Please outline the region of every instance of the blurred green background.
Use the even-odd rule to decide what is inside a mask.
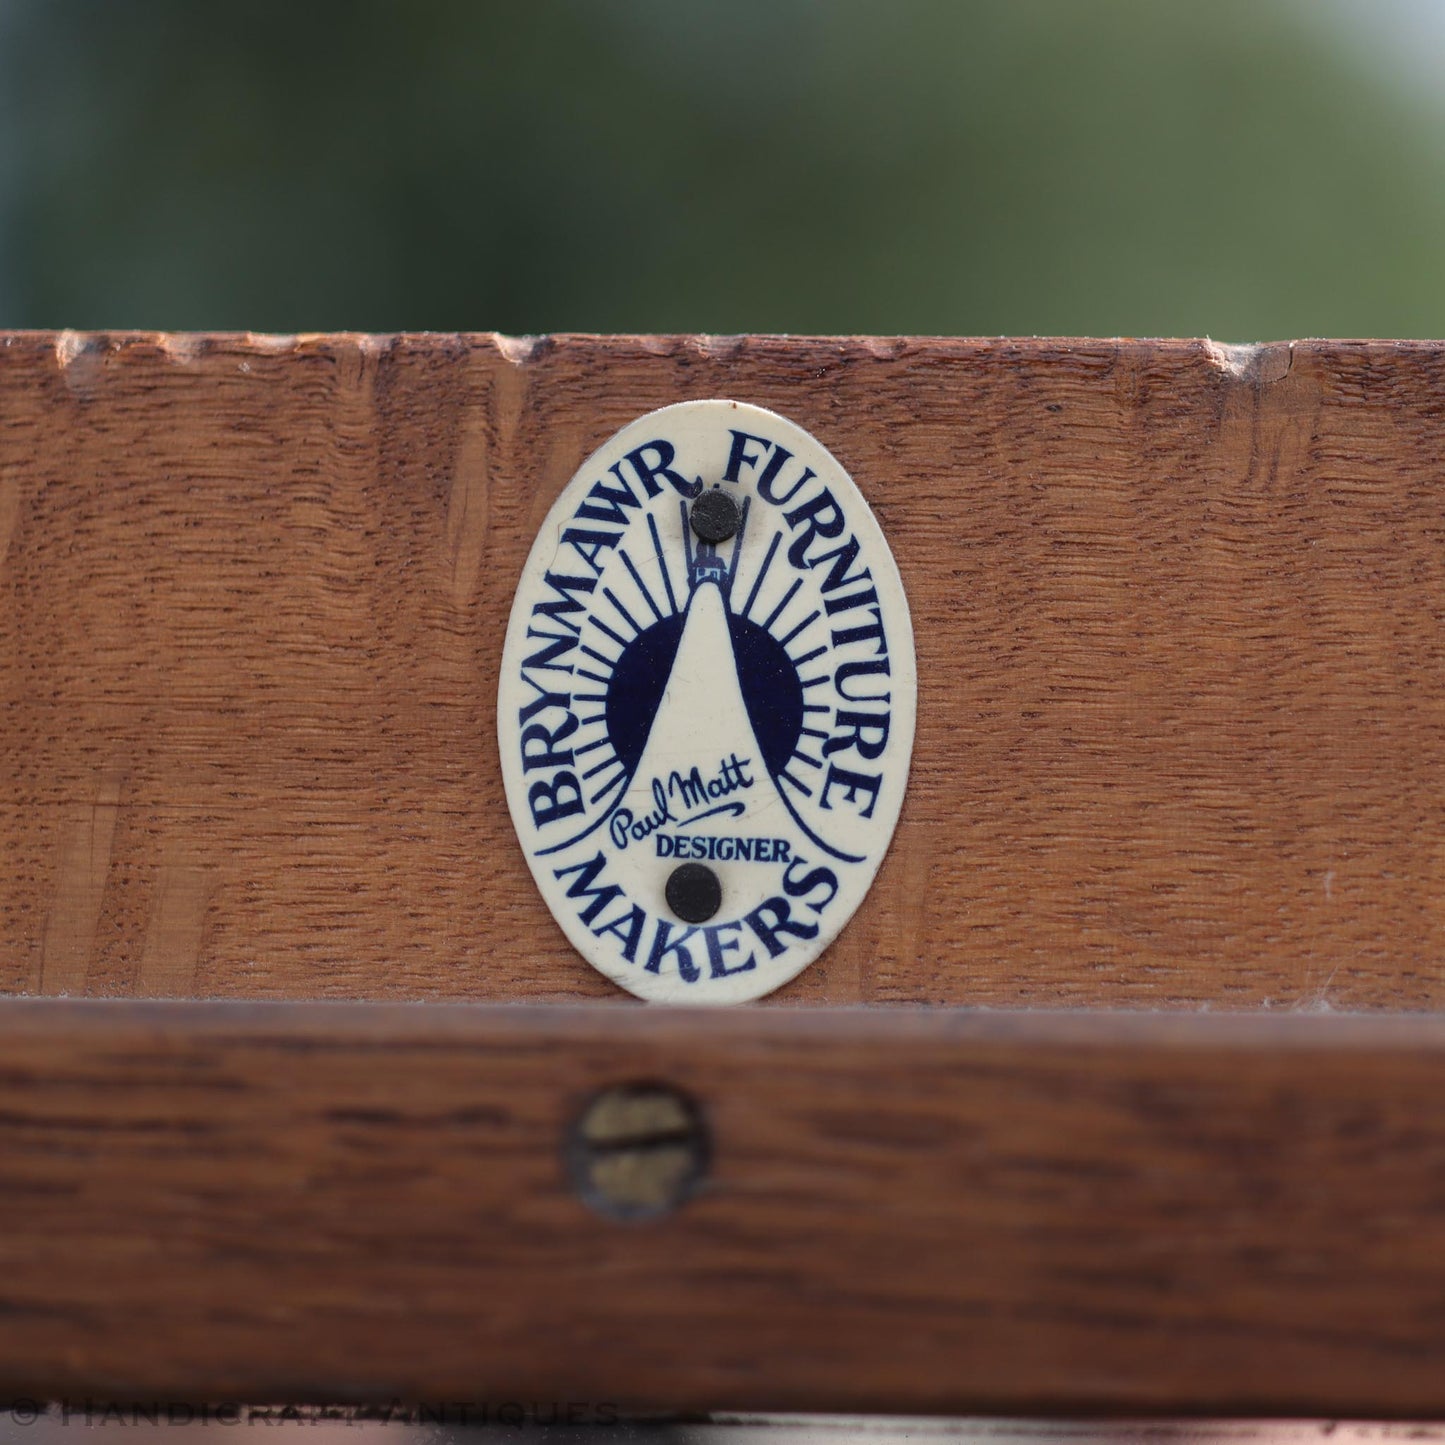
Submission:
[[[460,0],[248,0],[0,0],[0,324],[7,326],[353,329],[1185,334],[1240,340],[1316,335],[1442,336],[1445,315],[1445,0]]]

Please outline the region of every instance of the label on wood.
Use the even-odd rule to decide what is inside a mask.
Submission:
[[[664,408],[623,428],[584,464],[546,517],[515,597],[501,668],[497,725],[509,808],[537,885],[571,942],[601,972],[642,998],[725,1003],[760,997],[793,978],[831,942],[863,899],[889,844],[907,785],[916,704],[912,631],[901,580],[880,528],[851,477],[814,437],[770,411],[729,401],[695,401]]]

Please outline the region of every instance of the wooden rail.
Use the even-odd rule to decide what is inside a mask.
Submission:
[[[0,996],[0,1396],[593,1401],[628,1409],[1221,1412],[1445,1416],[1445,783],[1445,345],[652,338],[97,336],[0,335]],[[571,951],[535,893],[505,813],[492,724],[502,632],[522,559],[556,493],[599,441],[650,408],[705,395],[761,403],[798,420],[840,458],[880,516],[911,596],[921,681],[914,777],[893,846],[869,898],[837,944],[766,1006],[697,1016],[626,1001]]]
[[[910,591],[921,692],[913,787],[873,896],[834,948],[776,1001],[1079,1006],[1425,1008],[1445,999],[1445,346],[1314,342],[1232,350],[1207,343],[636,338],[79,336],[8,335],[0,364],[0,991],[116,995],[576,1000],[611,997],[611,987],[575,956],[535,895],[503,806],[492,721],[502,632],[522,560],[553,497],[594,446],[643,411],[690,396],[735,396],[791,415],[837,454],[877,510]]]
[[[803,1010],[27,1002],[0,1006],[0,1394],[182,1398],[586,1401],[624,1408],[874,1410],[897,1412],[1184,1411],[1445,1415],[1445,1020]],[[711,1136],[711,1161],[694,1197],[660,1219],[620,1224],[589,1209],[568,1176],[569,1128],[597,1090],[637,1082],[674,1086],[694,1100]]]

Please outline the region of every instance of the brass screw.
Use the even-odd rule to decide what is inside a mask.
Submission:
[[[654,1218],[670,1213],[695,1192],[707,1172],[710,1151],[707,1128],[697,1107],[689,1097],[668,1085],[636,1083],[611,1087],[593,1096],[575,1123],[568,1141],[567,1160],[574,1188],[591,1208],[608,1218],[632,1221]]]

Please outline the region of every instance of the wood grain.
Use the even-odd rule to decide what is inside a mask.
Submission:
[[[590,1401],[630,1409],[1288,1413],[1439,1418],[1445,1413],[1445,1134],[1445,1019],[883,1011],[9,1001],[0,1021],[0,1397]],[[566,1132],[596,1089],[637,1080],[674,1086],[696,1101],[712,1132],[711,1170],[694,1198],[663,1219],[622,1225],[593,1214],[572,1191],[563,1159]]]
[[[0,365],[0,991],[130,995],[568,1000],[615,996],[571,951],[535,896],[504,810],[492,723],[502,629],[523,556],[551,500],[592,447],[645,410],[685,398],[727,395],[783,411],[834,450],[875,506],[903,571],[917,626],[921,689],[915,778],[894,845],[870,900],[831,952],[779,996],[782,1002],[1348,1009],[1440,1007],[1445,985],[1445,346],[1318,342],[1226,349],[1207,343],[435,336],[287,338],[5,334]]]

